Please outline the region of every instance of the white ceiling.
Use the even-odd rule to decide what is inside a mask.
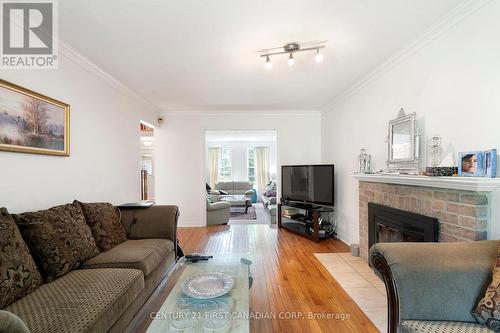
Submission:
[[[317,110],[408,43],[459,4],[461,0],[303,0],[147,0],[72,0],[60,2],[60,38],[87,57],[101,68],[163,110]],[[312,41],[328,40],[324,62],[317,65],[313,60],[313,54],[304,53],[296,55],[296,64],[290,68],[286,63],[287,57],[273,58],[273,69],[267,70],[256,51],[281,45],[290,41]]]

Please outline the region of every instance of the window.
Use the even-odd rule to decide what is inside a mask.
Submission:
[[[253,184],[255,184],[255,151],[253,147],[247,149],[247,171],[248,181],[252,183]]]
[[[153,166],[152,155],[150,154],[141,154],[141,170],[146,170],[149,176],[153,174]]]
[[[221,151],[221,157],[219,163],[220,163],[219,168],[219,181],[231,181],[232,179],[231,157],[231,149],[229,148],[222,148]]]

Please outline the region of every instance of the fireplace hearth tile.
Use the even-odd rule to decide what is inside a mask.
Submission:
[[[373,286],[373,285],[358,272],[348,273],[342,273],[334,272],[332,275],[343,288],[345,287],[347,288],[351,287],[352,288],[369,288]],[[329,268],[329,272],[331,271]]]
[[[381,332],[387,332],[387,301],[385,287],[383,282],[361,258],[352,256],[350,253],[314,253],[317,258],[337,282],[377,328]],[[340,272],[346,269],[345,265],[349,266],[353,270],[350,272]]]

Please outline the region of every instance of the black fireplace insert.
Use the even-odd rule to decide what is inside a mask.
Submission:
[[[439,221],[435,218],[406,211],[385,206],[373,203],[368,203],[368,224],[369,247],[376,243],[383,242],[437,242],[439,239]]]

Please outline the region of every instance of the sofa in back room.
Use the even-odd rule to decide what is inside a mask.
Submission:
[[[266,187],[265,191],[261,194],[260,199],[261,200],[266,211],[270,216],[271,223],[274,224],[276,223],[277,213],[277,203],[276,184],[273,180],[266,185]]]
[[[245,181],[232,181],[228,182],[218,182],[215,186],[215,190],[219,191],[221,190],[228,193],[230,195],[246,195],[251,196],[253,193],[253,184],[249,182]]]

